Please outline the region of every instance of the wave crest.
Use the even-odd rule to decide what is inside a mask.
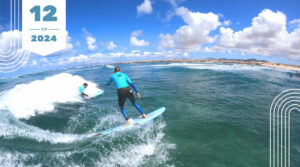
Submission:
[[[40,80],[33,81],[29,83],[16,85],[15,87],[3,93],[0,97],[0,109],[7,110],[11,112],[18,118],[28,118],[36,114],[40,114],[53,111],[56,103],[63,103],[82,102],[82,98],[80,96],[78,92],[78,86],[82,85],[86,81],[89,85],[85,93],[93,94],[100,91],[95,83],[86,80],[79,76],[66,73],[61,73],[56,75]]]

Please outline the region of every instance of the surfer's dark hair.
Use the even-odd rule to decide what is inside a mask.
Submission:
[[[114,70],[115,73],[118,72],[122,71],[121,70],[120,66],[116,66]]]
[[[88,86],[88,84],[86,83],[84,83],[83,86]]]

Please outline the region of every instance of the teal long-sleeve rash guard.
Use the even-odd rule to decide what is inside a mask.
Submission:
[[[111,85],[110,84],[113,80],[117,88],[118,89],[122,88],[127,87],[130,85],[135,91],[137,94],[138,92],[138,91],[136,87],[127,75],[121,72],[116,72],[118,73],[113,74],[109,79],[107,83],[107,85]]]

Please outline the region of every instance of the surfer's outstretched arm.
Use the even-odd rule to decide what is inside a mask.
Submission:
[[[89,95],[84,93],[83,91],[81,94],[82,97],[91,97]]]
[[[139,92],[134,84],[127,75],[127,78],[126,78],[129,85],[134,89],[136,93],[140,93]]]
[[[107,85],[108,87],[111,83],[113,79],[114,78],[110,77],[107,83]]]

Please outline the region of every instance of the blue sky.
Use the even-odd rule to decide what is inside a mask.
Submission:
[[[300,17],[300,0],[267,0],[261,1],[255,0],[136,0],[67,0],[67,29],[70,38],[68,49],[59,53],[44,57],[32,53],[28,62],[22,71],[35,71],[85,65],[138,60],[187,58],[197,59],[206,58],[235,58],[244,59],[253,58],[289,64],[300,64],[300,51],[298,47],[300,42]],[[8,32],[9,28],[9,0],[0,0],[0,33]],[[277,34],[283,34],[280,38]],[[285,44],[289,46],[280,47]]]

